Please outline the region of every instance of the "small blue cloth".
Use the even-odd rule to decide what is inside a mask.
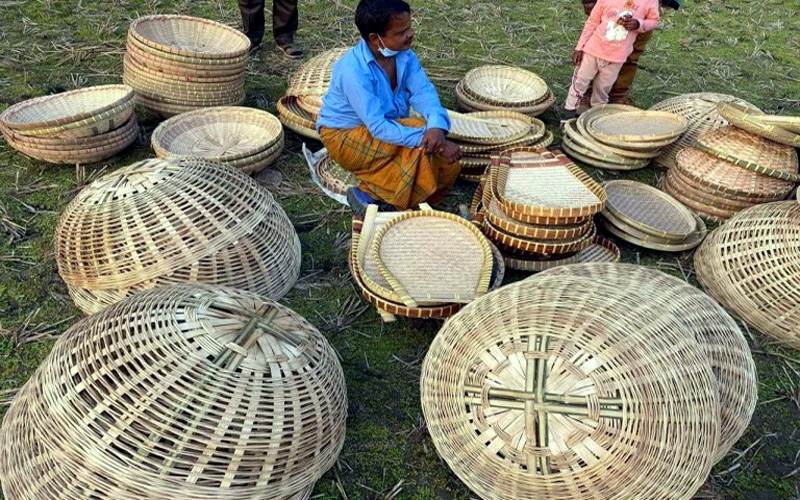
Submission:
[[[331,84],[324,98],[317,122],[317,129],[324,127],[340,129],[348,129],[366,125],[372,136],[380,141],[412,148],[419,147],[424,134],[428,128],[438,128],[448,132],[450,128],[450,121],[446,111],[441,105],[437,92],[424,71],[415,53],[409,49],[396,55],[397,75],[397,88],[392,90],[387,73],[379,66],[366,42],[362,39],[359,43],[344,55],[333,67]],[[406,127],[395,120],[408,117],[411,105],[427,121],[427,128]]]

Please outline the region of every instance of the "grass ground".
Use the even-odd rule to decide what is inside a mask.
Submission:
[[[350,225],[347,211],[319,194],[308,178],[298,139],[290,134],[286,151],[274,168],[281,176],[280,184],[269,184],[296,225],[304,248],[302,279],[284,302],[318,326],[340,353],[347,380],[350,401],[347,440],[339,464],[320,481],[314,494],[319,498],[374,499],[468,499],[472,495],[437,457],[421,416],[418,389],[419,366],[440,322],[403,320],[385,326],[352,288],[345,264]],[[149,137],[158,120],[139,114],[143,133],[139,143],[112,161],[84,168],[54,167],[26,159],[0,141],[0,405],[5,406],[46,355],[58,335],[80,318],[57,274],[51,238],[60,210],[78,189],[102,173],[150,156]],[[738,95],[769,111],[800,114],[800,37],[800,3],[796,0],[709,0],[701,2],[686,1],[685,9],[667,18],[645,54],[632,96],[642,107],[683,92],[714,91]],[[90,85],[120,82],[126,29],[131,19],[150,13],[182,13],[216,19],[238,26],[238,10],[234,1],[186,0],[94,1],[0,0],[0,110],[25,98]],[[413,4],[418,31],[416,48],[447,106],[454,106],[453,86],[466,70],[485,63],[506,63],[527,67],[546,77],[562,103],[572,72],[569,59],[584,19],[578,0],[557,0],[549,2],[430,0]],[[759,403],[749,430],[726,459],[718,465],[696,498],[785,500],[800,498],[800,354],[770,345],[766,337],[748,330],[760,377]],[[355,0],[302,0],[300,41],[311,54],[356,40],[352,19]],[[286,86],[286,76],[296,67],[267,46],[249,65],[247,105],[271,110]],[[622,244],[623,261],[650,265],[693,281],[691,254],[673,255],[646,251]],[[468,200],[474,187],[459,184],[448,205]],[[660,173],[647,168],[632,177],[652,184]],[[555,132],[555,116],[550,112],[543,116]],[[598,180],[617,175],[593,171]]]

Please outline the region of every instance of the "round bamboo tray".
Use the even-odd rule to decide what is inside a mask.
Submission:
[[[697,148],[716,157],[760,174],[791,182],[796,182],[800,181],[798,173],[798,156],[796,151],[793,147],[780,144],[732,126],[727,126],[704,133],[697,139]]]
[[[243,163],[236,166],[237,170],[250,175],[255,174],[272,165],[279,159],[283,151],[285,144],[284,140],[282,138],[279,143],[269,149],[274,150],[268,157],[248,163]]]
[[[110,131],[94,136],[77,138],[61,137],[46,137],[30,136],[17,133],[5,128],[0,123],[0,132],[12,141],[21,144],[38,149],[51,150],[76,150],[88,148],[100,147],[119,142],[122,137],[128,135],[132,129],[138,128],[135,115],[131,115],[127,122],[120,127]]]
[[[677,169],[670,169],[667,176],[664,179],[664,185],[671,191],[676,191],[688,198],[709,206],[726,210],[734,210],[736,211],[748,208],[760,202],[746,199],[742,200],[732,198],[731,195],[717,194],[712,191],[703,191],[692,186],[685,181],[681,176],[677,174]]]
[[[328,90],[330,84],[333,65],[350,49],[346,48],[334,48],[319,54],[313,57],[303,64],[299,70],[294,73],[290,79],[285,96],[323,96]]]
[[[336,462],[344,441],[347,404],[344,374],[333,349],[315,327],[288,308],[254,294],[225,288],[186,285],[146,291],[76,325],[64,334],[26,387],[27,414],[34,429],[46,429],[35,442],[4,427],[4,434],[18,438],[23,448],[3,449],[0,461],[5,488],[8,477],[22,479],[27,471],[9,468],[16,454],[28,454],[27,446],[41,446],[67,474],[86,482],[92,495],[102,498],[225,499],[294,497],[311,486]],[[18,482],[20,492],[36,485],[36,481]],[[104,355],[97,353],[97,345],[103,345]]]
[[[698,279],[705,290],[736,316],[772,338],[779,344],[796,349],[800,348],[800,259],[797,252],[800,247],[800,204],[796,201],[783,201],[760,205],[738,213],[710,235],[695,255],[695,267]]]
[[[674,252],[680,252],[690,250],[700,245],[707,235],[707,229],[703,220],[698,215],[692,214],[695,221],[695,231],[682,241],[669,240],[657,237],[640,231],[636,228],[617,218],[611,213],[604,212],[600,221],[604,228],[613,235],[625,241],[641,247],[659,251]]]
[[[448,112],[451,122],[451,126],[448,137],[453,139],[478,144],[495,145],[513,142],[531,133],[531,127],[530,120],[524,115],[516,113],[500,112],[484,112],[480,117],[473,113],[467,114]]]
[[[128,31],[129,37],[146,46],[168,54],[201,59],[234,59],[248,56],[250,45],[249,39],[242,33],[221,23],[195,17],[176,15],[152,15],[139,18],[132,22]]]
[[[755,107],[746,102],[729,95],[714,93],[692,93],[682,95],[659,102],[649,109],[653,111],[665,111],[681,115],[687,119],[688,125],[687,129],[675,143],[665,147],[662,152],[654,161],[655,165],[661,168],[669,169],[675,166],[675,157],[680,150],[694,146],[697,138],[705,132],[729,124],[717,111],[716,106],[719,101],[733,101],[745,104],[749,107]]]
[[[590,226],[590,229],[584,234],[570,240],[536,240],[527,238],[523,238],[506,232],[495,226],[488,219],[483,221],[483,230],[487,237],[500,246],[518,255],[535,254],[549,255],[558,254],[564,254],[582,251],[591,245],[596,232],[593,222]]]
[[[680,115],[668,112],[650,111],[635,111],[637,112],[619,113],[596,118],[587,123],[587,128],[590,134],[601,142],[623,146],[630,142],[639,143],[658,143],[662,141],[675,141],[688,127],[688,121]]]
[[[721,102],[717,104],[717,109],[720,114],[733,125],[739,128],[785,145],[795,147],[800,147],[800,135],[780,127],[766,124],[758,120],[758,116],[764,114],[756,109],[732,102]]]
[[[578,160],[582,158],[591,159],[599,165],[615,165],[617,170],[634,170],[646,167],[650,161],[649,159],[633,159],[614,154],[609,152],[586,147],[566,133],[562,138],[562,144],[571,152],[576,153],[580,156]]]
[[[145,160],[102,177],[80,192],[64,211],[56,227],[55,244],[59,274],[69,286],[92,291],[106,291],[121,297],[157,285],[195,281],[235,287],[279,299],[291,289],[299,274],[301,257],[299,240],[291,222],[269,192],[246,175],[226,165],[195,158]],[[109,304],[96,304],[91,313]]]
[[[502,144],[490,147],[486,145],[475,145],[454,141],[461,149],[463,153],[475,158],[482,158],[489,159],[493,153],[500,153],[508,151],[512,152],[518,149],[539,149],[543,150],[552,144],[554,140],[554,135],[549,130],[545,130],[541,136],[534,133],[524,136],[520,139],[506,144]]]
[[[584,277],[549,275],[550,271],[501,288],[471,303],[446,322],[433,341],[423,363],[421,377],[421,401],[424,418],[439,455],[478,497],[490,500],[517,498],[572,500],[588,490],[595,499],[688,499],[701,487],[714,463],[720,432],[720,404],[716,381],[706,354],[676,314],[665,314],[659,306],[677,295],[661,293],[654,287],[641,294],[635,281],[624,287]]]
[[[123,70],[136,72],[145,75],[151,79],[166,83],[193,83],[216,84],[236,82],[245,78],[245,68],[230,72],[230,74],[205,70],[195,70],[175,65],[166,64],[160,60],[152,60],[145,57],[136,56],[129,48],[123,58]]]
[[[498,105],[486,103],[475,99],[464,91],[463,79],[456,86],[455,91],[457,99],[461,105],[468,111],[513,111],[533,116],[537,116],[545,112],[554,104],[556,99],[554,94],[549,89],[543,102],[528,106],[520,106]]]
[[[228,63],[223,64],[218,61],[208,61],[217,64],[195,64],[166,58],[141,49],[139,45],[129,40],[126,46],[126,54],[130,61],[152,73],[156,73],[172,79],[179,79],[183,77],[200,78],[207,78],[221,81],[235,77],[240,77],[246,70],[246,65],[243,61],[232,64]]]
[[[582,154],[572,148],[569,143],[563,142],[562,145],[562,149],[572,158],[580,162],[593,167],[613,171],[627,171],[640,169],[645,167],[634,167],[605,162]]]
[[[302,136],[318,140],[320,140],[319,134],[316,130],[316,126],[315,122],[311,116],[296,104],[296,98],[292,97],[282,97],[277,103],[278,118],[285,127]]]
[[[192,56],[181,55],[163,51],[149,46],[141,42],[141,40],[131,35],[129,31],[126,41],[126,47],[135,47],[140,54],[146,54],[155,58],[174,64],[197,69],[221,69],[228,70],[245,66],[248,60],[248,54],[233,58],[203,58]]]
[[[522,223],[510,217],[501,210],[496,200],[492,200],[490,204],[485,210],[485,217],[492,225],[501,230],[514,236],[537,240],[572,240],[580,237],[586,234],[590,231],[592,224],[590,221],[581,224],[573,225],[556,226],[552,225],[538,225]]]
[[[77,123],[87,123],[102,120],[105,113],[119,108],[133,99],[133,89],[125,85],[101,85],[31,99],[12,105],[0,114],[0,125],[18,133],[27,134],[38,129],[51,130],[55,129],[63,130],[75,127]]]
[[[605,262],[619,262],[621,255],[619,249],[614,243],[607,239],[600,236],[595,236],[591,246],[580,252],[567,256],[541,256],[541,259],[527,259],[514,255],[508,255],[504,257],[505,263],[507,268],[523,271],[532,272],[539,272],[557,267],[576,263]]]
[[[517,67],[494,65],[489,65],[469,70],[461,81],[464,93],[475,100],[489,105],[524,108],[537,105],[546,100],[550,91],[546,82],[540,77],[534,73]]]
[[[55,138],[85,138],[103,134],[116,129],[125,124],[134,113],[134,100],[128,100],[99,114],[80,120],[46,128],[28,129],[20,133],[26,136],[32,137]]]
[[[213,81],[187,80],[180,78],[169,78],[160,75],[162,73],[141,71],[131,64],[124,62],[124,74],[141,87],[162,93],[192,96],[200,96],[221,94],[239,91],[243,88],[245,77],[244,73],[237,75],[232,79]]]
[[[129,73],[125,73],[122,79],[135,89],[137,96],[141,96],[151,101],[179,105],[201,107],[228,106],[243,100],[245,95],[243,85],[229,88],[219,92],[198,90],[181,89],[162,87],[153,87],[150,83],[137,79]]]
[[[668,183],[666,192],[672,196],[677,200],[693,211],[699,214],[703,214],[712,216],[721,220],[726,220],[737,213],[740,210],[736,209],[719,208],[719,206],[713,206],[703,202],[695,200],[684,194],[678,191]]]
[[[96,163],[112,157],[118,154],[136,141],[138,137],[138,125],[128,129],[124,135],[117,137],[114,141],[95,146],[78,147],[74,148],[42,148],[17,141],[6,135],[6,142],[13,148],[31,158],[53,164],[87,164]]]
[[[281,141],[283,134],[282,125],[276,117],[265,111],[252,108],[238,107],[217,107],[202,109],[176,116],[161,123],[152,134],[151,143],[157,155],[164,157],[176,155],[187,156],[199,156],[213,161],[228,162],[250,158],[254,155],[267,150]]]
[[[473,169],[477,170],[480,169],[484,171],[490,164],[490,159],[479,157],[467,156],[463,156],[459,161],[459,163],[463,169]]]
[[[665,293],[676,300],[655,297],[659,306],[663,305],[665,314],[674,314],[686,328],[686,333],[695,338],[710,364],[716,379],[717,392],[720,402],[720,439],[715,460],[720,461],[744,433],[753,414],[758,398],[758,387],[756,367],[746,340],[739,326],[715,301],[684,281],[656,270],[629,264],[616,265],[594,264],[568,267],[548,272],[549,275],[570,277],[577,276],[617,284],[622,287],[634,285],[650,287],[655,296]]]
[[[696,221],[692,214],[678,201],[653,187],[636,181],[616,180],[602,184],[608,195],[604,212],[610,212],[615,217],[645,233],[664,240],[680,242],[685,240],[696,231]]]
[[[616,163],[623,163],[627,160],[649,160],[658,155],[660,151],[644,152],[636,151],[613,147],[602,143],[596,140],[590,135],[583,135],[577,125],[577,119],[573,119],[566,122],[563,128],[564,134],[576,144],[584,148],[607,156],[612,159],[616,159]]]

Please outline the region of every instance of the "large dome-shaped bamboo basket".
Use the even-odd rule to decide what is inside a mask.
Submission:
[[[720,433],[718,386],[705,352],[680,320],[651,305],[656,297],[667,301],[656,288],[623,287],[592,278],[544,273],[478,298],[447,321],[431,345],[422,367],[421,386],[422,410],[437,451],[460,478],[482,498],[510,500],[515,498],[560,499],[689,499],[703,483],[716,459]]]
[[[228,166],[195,158],[146,159],[100,178],[80,192],[64,211],[56,228],[55,245],[59,273],[66,283],[75,302],[86,313],[94,313],[135,292],[162,285],[186,282],[199,282],[228,286],[250,291],[278,300],[292,288],[299,275],[301,252],[299,239],[288,217],[269,192],[248,176]]]
[[[752,417],[758,398],[758,384],[755,364],[743,333],[733,318],[709,296],[682,280],[653,269],[629,264],[597,264],[566,266],[548,271],[548,275],[585,277],[639,292],[643,287],[648,287],[648,297],[652,296],[650,307],[662,308],[664,314],[671,315],[680,323],[686,334],[694,337],[708,360],[716,377],[721,413],[720,441],[716,458],[720,461],[744,433]]]
[[[6,497],[12,499],[219,499],[223,500],[307,498],[311,486],[335,463],[344,441],[347,405],[344,375],[333,349],[315,327],[291,310],[249,292],[201,285],[180,285],[143,292],[74,325],[61,338],[13,404],[3,424],[0,475]]]
[[[738,213],[709,235],[695,255],[695,267],[698,279],[707,292],[733,314],[783,345],[800,349],[800,204],[796,201],[783,201],[758,205]]]
[[[681,150],[694,146],[697,138],[705,132],[727,125],[728,121],[719,114],[716,107],[717,103],[723,101],[732,101],[755,108],[752,104],[729,95],[708,92],[681,95],[659,102],[652,106],[650,110],[671,112],[685,117],[688,122],[688,128],[677,141],[665,147],[660,155],[654,159],[654,163],[661,168],[669,169],[675,166],[676,156]]]

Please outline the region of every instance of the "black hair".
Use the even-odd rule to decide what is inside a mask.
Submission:
[[[374,33],[383,36],[392,18],[411,12],[410,5],[403,0],[361,0],[358,5],[355,12],[355,23],[362,37],[367,40],[370,33]]]

